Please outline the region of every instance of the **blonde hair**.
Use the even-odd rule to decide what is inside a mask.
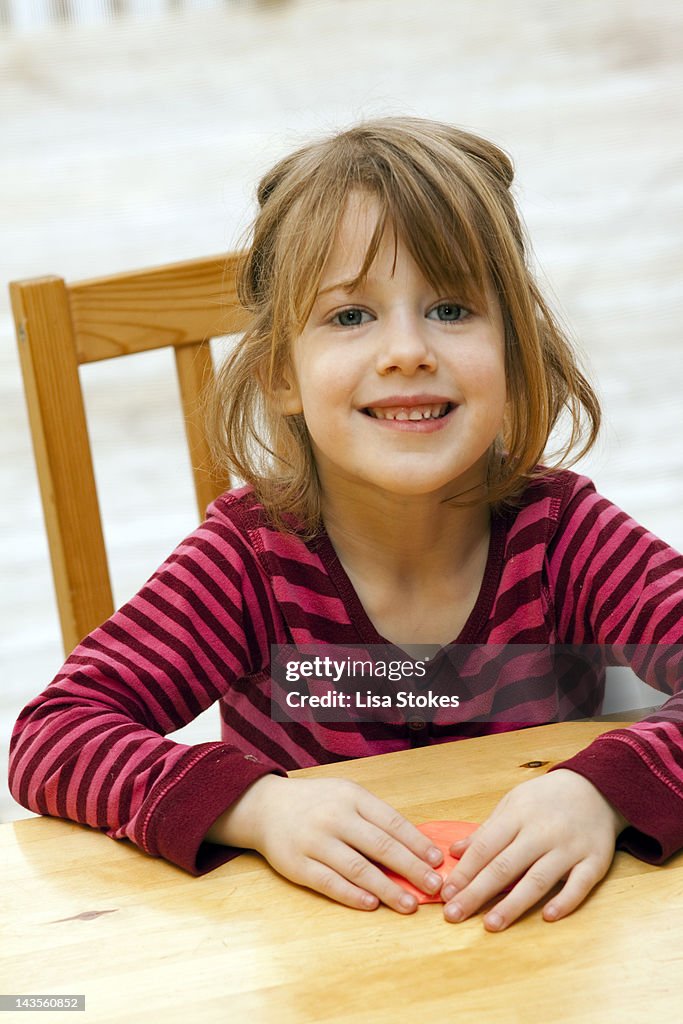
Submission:
[[[251,315],[249,326],[217,374],[209,415],[216,457],[243,481],[252,485],[276,527],[312,534],[320,524],[320,493],[314,459],[303,415],[283,416],[271,391],[286,378],[292,340],[308,320],[349,193],[361,190],[378,201],[379,218],[356,283],[361,283],[373,262],[386,226],[391,225],[428,281],[441,293],[454,287],[465,305],[484,310],[487,284],[493,288],[502,312],[505,335],[505,365],[509,404],[503,432],[490,451],[485,494],[468,501],[449,499],[456,508],[487,502],[493,509],[516,505],[528,482],[577,462],[595,443],[600,425],[600,403],[580,369],[572,345],[545,302],[529,268],[524,233],[510,191],[514,173],[510,158],[492,143],[456,127],[418,118],[390,117],[370,121],[304,147],[278,162],[258,185],[259,213],[238,276],[238,296]],[[557,453],[557,462],[541,469],[538,465],[555,424],[565,408],[570,415],[571,435]],[[572,455],[582,437],[584,412],[589,424],[583,445]]]

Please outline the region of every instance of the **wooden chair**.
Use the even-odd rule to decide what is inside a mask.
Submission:
[[[82,638],[113,613],[114,606],[79,372],[80,365],[168,346],[174,350],[199,513],[202,518],[206,507],[230,483],[213,475],[199,407],[199,394],[213,374],[209,339],[244,330],[246,316],[236,297],[235,276],[238,255],[205,258],[69,284],[56,275],[11,283],[10,289],[65,652],[69,652]]]

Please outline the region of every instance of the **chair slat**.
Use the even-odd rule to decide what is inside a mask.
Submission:
[[[78,363],[87,363],[167,346],[180,347],[223,334],[239,333],[246,327],[246,313],[237,300],[235,278],[238,255],[192,260],[131,274],[127,273],[71,284],[69,291]]]
[[[202,405],[202,394],[213,379],[213,366],[209,342],[175,348],[176,367],[182,403],[185,416],[185,427],[192,466],[196,498],[200,518],[203,519],[207,507],[219,493],[229,487],[229,476],[219,474],[213,469],[211,452],[203,426]]]
[[[12,283],[10,287],[65,651],[69,652],[86,635],[112,614],[114,606],[79,372],[80,364],[167,346],[174,349],[200,518],[213,499],[230,485],[229,479],[214,472],[202,424],[201,393],[213,374],[209,338],[242,332],[248,317],[237,301],[235,282],[239,254],[190,261],[71,284],[56,276]]]
[[[83,636],[113,612],[113,601],[76,354],[66,286],[60,277],[11,284],[12,302],[19,340],[19,349],[49,545],[65,650],[70,651]]]

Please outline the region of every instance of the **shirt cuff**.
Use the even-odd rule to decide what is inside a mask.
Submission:
[[[286,772],[274,763],[258,760],[251,755],[244,755],[233,747],[217,746],[197,761],[157,803],[147,824],[144,847],[152,856],[160,856],[196,876],[208,873],[241,853],[241,849],[203,841],[206,833],[221,814],[240,798],[249,786],[259,778],[270,773],[286,776]]]
[[[616,730],[600,737],[582,751],[567,760],[553,766],[550,771],[562,768],[576,772],[590,781],[601,793],[630,823],[618,837],[617,848],[626,850],[641,860],[658,865],[683,847],[683,801],[671,787],[665,783],[633,748],[627,730]]]

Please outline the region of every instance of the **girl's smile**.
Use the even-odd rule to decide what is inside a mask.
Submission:
[[[283,410],[288,414],[303,413],[314,452],[323,493],[328,501],[352,482],[359,496],[367,489],[395,495],[445,497],[483,483],[489,449],[502,428],[506,397],[503,327],[499,309],[492,295],[485,313],[467,309],[458,295],[439,295],[427,280],[400,239],[395,249],[392,232],[386,230],[366,279],[353,287],[377,222],[378,206],[372,195],[351,193],[323,275],[317,300],[300,336],[293,340],[289,388],[283,392]]]
[[[447,419],[458,407],[447,398],[426,394],[411,396],[393,396],[371,404],[362,411],[367,415],[378,420],[382,425],[392,429],[416,432],[429,432],[441,429],[446,425]]]

